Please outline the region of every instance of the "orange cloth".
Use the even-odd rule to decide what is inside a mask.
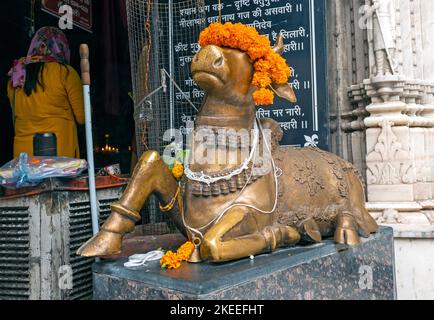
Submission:
[[[63,66],[56,62],[46,63],[42,74],[42,78],[45,91],[38,83],[36,92],[34,92],[28,97],[22,89],[16,90],[15,101],[15,125],[14,158],[23,152],[33,155],[33,136],[38,133],[55,133],[57,137],[57,142],[58,156],[77,158],[80,157],[76,122],[80,124],[85,124],[84,113],[83,91],[80,77],[76,71],[70,66]],[[14,93],[10,82],[8,88],[8,96],[12,105],[13,97]]]

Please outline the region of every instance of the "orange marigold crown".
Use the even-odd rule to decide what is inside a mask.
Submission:
[[[254,101],[258,105],[265,105],[272,104],[274,100],[274,93],[269,88],[272,83],[281,84],[287,83],[291,73],[290,69],[285,60],[271,48],[270,40],[265,36],[259,34],[255,28],[239,23],[234,24],[230,22],[224,24],[218,23],[214,23],[202,31],[199,38],[199,44],[203,47],[207,45],[214,45],[222,47],[227,47],[244,51],[254,62],[255,73],[251,84],[260,89],[253,94]]]

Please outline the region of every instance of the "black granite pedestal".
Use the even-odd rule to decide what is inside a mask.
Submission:
[[[353,247],[334,244],[332,240],[327,240],[323,243],[310,246],[285,249],[276,252],[255,257],[254,260],[247,259],[223,264],[184,264],[179,270],[162,270],[156,261],[145,266],[132,269],[123,268],[124,259],[114,262],[99,262],[94,265],[94,299],[127,300],[179,299],[184,300],[212,300],[253,299],[257,300],[300,299],[396,299],[395,286],[393,232],[391,228],[382,227],[379,232],[368,239],[363,239],[359,246]]]

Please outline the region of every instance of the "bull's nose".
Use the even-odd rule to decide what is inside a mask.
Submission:
[[[216,68],[218,68],[222,66],[223,65],[223,61],[224,61],[223,55],[219,56],[221,57],[215,58],[217,59],[213,62],[213,66]]]
[[[216,68],[220,68],[222,65],[223,67],[224,59],[223,53],[219,47],[212,45],[208,45],[200,50],[193,59],[193,69],[198,68],[196,69],[201,69],[206,66],[209,68],[209,66]]]

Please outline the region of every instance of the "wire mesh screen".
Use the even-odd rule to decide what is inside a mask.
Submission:
[[[190,103],[191,101],[198,109],[203,98],[203,91],[199,90],[190,76],[190,69],[192,58],[199,48],[197,42],[199,34],[205,25],[205,12],[203,0],[167,1],[129,0],[127,3],[128,9],[129,33],[133,83],[133,94],[135,105],[136,134],[139,157],[147,148],[163,152],[164,148],[171,141],[163,141],[163,135],[169,128],[184,129],[185,120],[194,116],[197,112]],[[175,84],[167,77],[166,81],[167,89],[161,89],[155,93],[163,84],[162,68],[166,70],[174,80]]]
[[[205,27],[206,16],[204,0],[186,0],[182,1],[160,0],[128,0],[127,3],[131,64],[135,113],[137,151],[139,158],[147,148],[162,153],[170,141],[163,141],[164,133],[170,129],[180,129],[182,133],[186,134],[186,122],[193,119],[202,101],[204,94],[195,84],[190,75],[190,68],[193,55],[200,49],[197,43],[200,31]],[[143,217],[144,222],[157,225],[165,220],[165,215],[161,214],[157,208],[157,202],[155,198],[151,198]],[[168,77],[162,70],[167,71]],[[155,233],[160,233],[157,229]]]

